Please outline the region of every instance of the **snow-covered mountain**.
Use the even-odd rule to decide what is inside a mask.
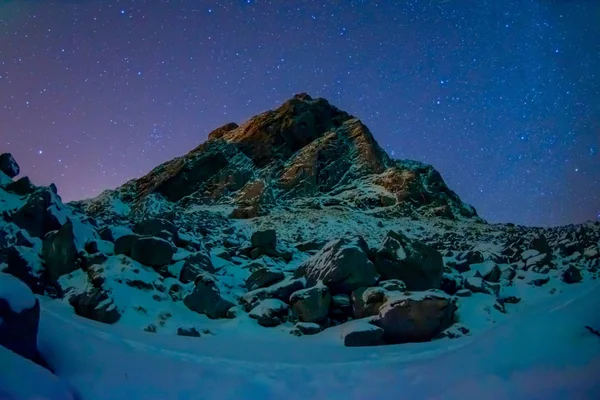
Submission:
[[[147,175],[92,199],[64,204],[54,186],[36,187],[27,177],[18,178],[19,166],[9,153],[0,154],[0,270],[19,279],[42,300],[42,322],[45,310],[60,309],[134,335],[191,336],[200,341],[269,343],[306,348],[356,347],[430,342],[438,348],[481,335],[489,328],[567,294],[582,293],[595,285],[600,265],[600,226],[598,222],[554,228],[538,228],[486,223],[448,187],[434,167],[415,161],[390,159],[360,120],[319,99],[301,93],[278,107],[239,125],[230,123],[210,133],[208,140],[183,156],[158,166]],[[10,306],[27,297],[12,278],[0,279],[0,344],[33,361],[55,369],[50,359],[10,332],[36,332],[41,306],[35,300],[20,308]],[[232,348],[219,351],[223,357],[235,357]]]

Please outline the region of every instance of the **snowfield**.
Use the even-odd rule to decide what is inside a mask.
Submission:
[[[322,337],[300,338],[296,341],[248,338],[240,331],[237,342],[217,336],[200,339],[142,333],[116,326],[108,326],[74,316],[68,308],[56,302],[44,301],[39,340],[40,350],[62,382],[56,381],[44,370],[9,355],[7,351],[0,352],[2,398],[37,398],[20,395],[30,382],[41,382],[36,387],[38,398],[58,399],[67,384],[76,390],[81,399],[362,399],[374,398],[383,399],[411,398],[422,399],[591,399],[600,396],[600,337],[591,334],[584,326],[600,327],[600,286],[596,284],[566,291],[549,302],[540,303],[526,311],[512,315],[502,323],[478,335],[426,343],[364,348],[345,348],[329,337],[334,335],[333,330],[324,332]]]

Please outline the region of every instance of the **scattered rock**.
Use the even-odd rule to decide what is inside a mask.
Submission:
[[[444,265],[442,255],[435,249],[427,245],[411,239],[399,233],[389,231],[381,246],[377,251],[375,255],[375,265],[377,272],[381,275],[382,279],[397,279],[401,280],[405,283],[408,290],[415,291],[425,290],[433,288],[440,288]]]
[[[570,284],[577,283],[581,282],[583,278],[581,273],[579,269],[573,265],[569,265],[569,266],[562,274],[562,280],[566,283]]]
[[[136,223],[133,229],[134,232],[142,236],[149,236],[158,237],[167,240],[172,241],[176,241],[178,234],[178,230],[176,226],[171,222],[164,219],[158,218],[149,218]]]
[[[174,252],[172,245],[167,240],[155,237],[140,237],[142,238],[137,238],[133,241],[131,249],[131,258],[145,265],[156,267],[161,267],[171,263]]]
[[[185,328],[179,327],[177,330],[177,335],[181,336],[194,337],[199,337],[201,336],[199,331],[194,327]]]
[[[156,333],[157,329],[155,325],[153,324],[148,324],[144,329],[145,332],[154,333]]]
[[[324,248],[301,265],[301,268],[304,268],[309,286],[321,281],[329,288],[331,293],[336,294],[343,293],[348,294],[361,287],[366,287],[375,285],[378,279],[378,275],[373,264],[368,257],[368,247],[364,239],[358,237],[351,239],[341,239],[332,241],[326,244]]]
[[[479,277],[489,282],[499,282],[502,274],[500,267],[492,260],[488,260],[481,263],[471,265],[471,269],[475,271],[475,277]]]
[[[272,327],[279,325],[284,322],[287,318],[289,307],[287,304],[280,300],[276,299],[266,299],[261,301],[249,312],[249,317],[257,320],[261,326]]]
[[[327,318],[331,301],[331,296],[327,287],[322,285],[318,285],[313,287],[296,291],[290,296],[289,301],[292,311],[292,315],[300,320],[301,322],[318,323],[325,321]]]
[[[228,310],[235,305],[234,304],[220,296],[220,292],[216,285],[215,280],[205,274],[201,274],[196,278],[194,291],[184,298],[184,303],[189,309],[198,313],[207,315],[211,319],[223,318],[227,316]]]
[[[266,268],[262,267],[253,271],[250,276],[246,279],[245,284],[248,291],[252,291],[258,289],[267,287],[282,281],[285,277],[283,273],[279,271],[272,271]]]

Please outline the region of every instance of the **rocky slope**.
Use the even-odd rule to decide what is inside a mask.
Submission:
[[[463,203],[433,167],[418,162],[391,160],[360,121],[322,100],[303,94],[240,125],[230,123],[210,133],[209,140],[183,156],[159,166],[145,176],[92,199],[64,205],[54,187],[36,187],[26,177],[18,179],[19,167],[9,154],[0,155],[0,270],[22,280],[33,292],[68,304],[76,314],[108,324],[121,324],[149,332],[192,336],[273,334],[289,338],[331,332],[347,347],[426,341],[475,333],[515,312],[562,291],[565,285],[583,285],[598,278],[600,226],[597,222],[549,229],[486,224],[469,205]]]

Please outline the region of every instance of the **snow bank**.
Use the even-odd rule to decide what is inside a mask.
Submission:
[[[45,400],[73,400],[78,399],[68,387],[49,371],[1,346],[0,347],[0,399],[5,400],[22,400],[26,399]]]
[[[25,310],[34,307],[36,298],[28,287],[21,281],[12,275],[4,273],[0,273],[0,299],[6,300],[8,303],[10,308],[16,313],[20,313]]]
[[[599,398],[600,338],[586,331],[585,326],[600,327],[597,305],[600,300],[600,286],[596,285],[586,291],[581,288],[578,297],[561,297],[535,307],[477,336],[410,345],[350,349],[328,340],[326,333],[298,339],[294,342],[245,340],[242,333],[237,340],[224,340],[218,336],[197,338],[193,340],[158,335],[126,333],[69,315],[44,306],[40,331],[40,350],[59,376],[75,386],[84,399],[206,399],[302,399],[429,398],[462,399],[466,398],[529,399]]]

